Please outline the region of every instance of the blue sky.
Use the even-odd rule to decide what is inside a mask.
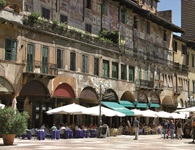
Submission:
[[[181,0],[160,0],[160,2],[158,4],[158,11],[168,10],[172,10],[172,17],[173,17],[172,19],[174,24],[180,27],[181,27]]]

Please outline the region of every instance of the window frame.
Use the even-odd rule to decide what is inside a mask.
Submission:
[[[64,54],[64,50],[60,48],[57,48],[56,53],[56,60],[57,68],[61,69],[64,68],[64,57],[65,59]],[[57,52],[60,52],[60,58],[58,57],[59,55],[58,56],[59,53]]]
[[[103,77],[109,77],[109,68],[110,70],[109,61],[108,60],[103,60]]]
[[[88,73],[88,55],[82,55],[82,72],[84,73]]]
[[[118,69],[119,71],[118,63],[116,62],[112,62],[112,78],[118,79]],[[115,69],[116,69],[116,70],[115,71]]]
[[[127,80],[127,65],[125,64],[121,64],[121,80]]]
[[[42,7],[42,17],[48,20],[50,20],[50,10],[44,7]]]
[[[70,52],[70,70],[72,71],[76,71],[76,53],[74,52]]]
[[[12,61],[16,61],[17,55],[17,40],[16,39],[6,38],[5,41],[5,60]],[[11,43],[12,44],[7,44],[7,42]]]

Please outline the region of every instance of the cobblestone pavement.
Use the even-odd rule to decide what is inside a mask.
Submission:
[[[177,150],[195,150],[195,144],[191,143],[192,139],[184,139],[180,140],[176,139],[164,139],[159,136],[161,135],[139,135],[139,140],[133,140],[134,136],[124,135],[119,135],[121,136],[102,138],[94,138],[72,139],[67,139],[53,140],[49,139],[41,140],[41,141],[36,139],[26,140],[28,139],[23,140],[18,138],[15,139],[14,144],[13,146],[5,146],[3,145],[3,141],[0,137],[0,150],[60,150],[64,149],[83,150],[127,150],[131,149],[138,150]]]

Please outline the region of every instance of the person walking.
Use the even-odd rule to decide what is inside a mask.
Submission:
[[[169,124],[167,120],[165,119],[164,119],[162,124],[163,128],[163,131],[164,139],[167,138],[168,140],[168,130]]]
[[[182,124],[181,119],[179,119],[176,126],[177,126],[177,138],[182,140],[183,132],[182,128]]]
[[[134,140],[138,140],[138,136],[139,126],[139,122],[137,118],[135,116],[134,120],[134,124],[133,122],[135,131],[135,136]]]
[[[170,130],[170,136],[172,140],[174,137],[175,128],[175,124],[173,120],[170,120],[169,128]]]

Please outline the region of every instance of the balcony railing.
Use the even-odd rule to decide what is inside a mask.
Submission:
[[[34,61],[27,61],[26,68],[26,72],[30,72],[35,73],[45,74],[54,75],[54,76],[58,74],[57,67],[57,65],[56,64],[48,63],[40,61],[32,60]]]
[[[136,81],[136,86],[142,88],[154,88],[154,82],[152,81],[144,80],[140,79]]]

